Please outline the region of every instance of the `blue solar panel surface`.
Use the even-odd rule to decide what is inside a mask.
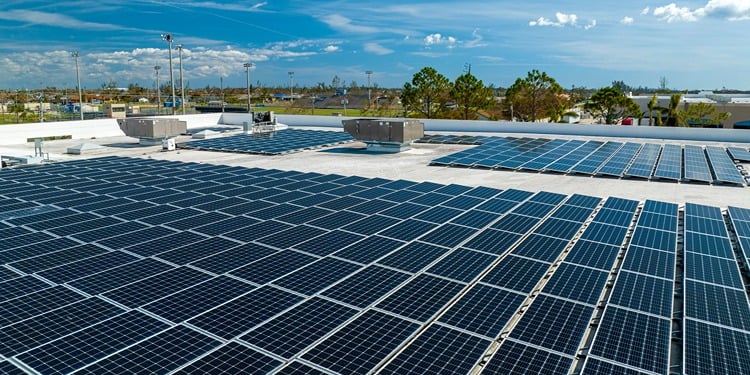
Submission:
[[[275,170],[107,157],[0,172],[0,216],[0,366],[5,372],[25,368],[42,373],[163,372],[191,373],[238,372],[251,368],[261,373],[427,373],[469,373],[480,367],[484,373],[565,373],[577,369],[586,374],[628,370],[633,373],[666,372],[670,363],[675,276],[684,280],[684,322],[681,372],[704,373],[710,368],[722,373],[743,373],[747,353],[727,349],[730,341],[741,347],[750,335],[750,308],[735,254],[747,255],[750,238],[750,210],[733,207],[725,214],[716,207],[687,204],[683,210],[671,203],[592,197],[411,182]],[[523,169],[545,160],[563,162],[580,149],[603,150],[608,144],[517,139],[476,139],[496,148]],[[575,354],[585,352],[587,332],[593,334],[588,357]],[[26,194],[29,184],[40,187],[35,195]],[[676,263],[678,251],[683,251],[683,267]],[[57,195],[64,204],[51,206]]]
[[[287,129],[271,133],[263,134],[243,134],[226,137],[196,140],[180,144],[182,148],[217,151],[262,154],[268,154],[272,155],[298,151],[306,149],[323,147],[353,141],[352,136],[345,132]]]

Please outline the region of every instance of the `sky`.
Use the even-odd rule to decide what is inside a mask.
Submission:
[[[75,60],[71,53],[77,50],[82,87],[90,89],[114,82],[118,88],[134,84],[154,88],[156,74],[153,66],[159,65],[161,83],[169,80],[169,45],[161,35],[172,34],[174,76],[178,79],[179,52],[174,48],[181,43],[184,81],[188,87],[246,87],[247,74],[243,64],[254,63],[249,75],[253,86],[309,87],[324,83],[331,86],[335,75],[345,84],[368,85],[390,88],[402,87],[423,67],[432,67],[452,81],[468,69],[486,84],[505,88],[534,68],[544,71],[565,88],[579,87],[600,88],[620,80],[631,86],[659,87],[663,76],[669,88],[713,90],[724,88],[750,90],[750,0],[687,0],[679,2],[631,0],[494,0],[444,1],[440,0],[276,1],[228,1],[196,0],[162,1],[81,0],[61,1],[6,0],[0,4],[0,89],[29,89],[45,87],[76,88]]]

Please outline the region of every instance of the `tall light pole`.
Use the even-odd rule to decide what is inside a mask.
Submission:
[[[157,115],[160,114],[161,101],[160,96],[160,90],[159,75],[159,71],[161,67],[157,65],[158,66],[154,66],[154,68],[156,75],[156,83],[157,103]]]
[[[173,38],[171,34],[162,34],[162,39],[168,42],[169,58],[170,82],[171,80],[171,101],[172,115],[175,115],[175,94],[174,77],[173,73],[172,52],[172,46]]]
[[[371,104],[371,86],[370,79],[373,72],[374,71],[369,70],[365,72],[367,75],[368,94],[368,104]]]
[[[178,44],[176,47],[178,51],[179,61],[179,73],[180,85],[181,101],[181,105],[182,115],[185,115],[185,107],[184,86],[183,79],[182,56],[183,44]]]
[[[293,100],[294,93],[293,92],[293,79],[294,73],[293,71],[289,71],[288,73],[290,82],[290,100]]]
[[[79,55],[78,51],[75,51],[71,54],[73,58],[74,56],[75,61],[76,71],[78,89],[79,97],[79,105],[80,119],[84,121],[83,104],[82,89],[81,87],[79,71],[78,59]]]
[[[251,97],[250,76],[250,69],[254,67],[254,63],[244,63],[243,65],[246,71],[247,87],[247,108],[249,114],[251,111]]]

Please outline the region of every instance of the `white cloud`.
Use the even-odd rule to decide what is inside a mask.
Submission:
[[[322,49],[326,52],[335,52],[339,51],[340,48],[337,46],[333,45],[329,45]]]
[[[627,25],[631,25],[634,23],[634,19],[632,17],[624,16],[620,21],[621,24]]]
[[[661,20],[669,23],[676,22],[692,22],[697,21],[698,18],[696,16],[688,7],[678,7],[674,2],[665,6],[655,8],[653,12],[654,16]]]
[[[390,54],[394,52],[394,50],[385,47],[377,43],[368,42],[370,43],[364,43],[364,51],[374,54],[379,55],[386,55]]]
[[[544,17],[540,17],[535,21],[530,21],[528,26],[549,26],[562,27],[567,25],[574,26],[577,24],[578,19],[577,15],[573,14],[568,14],[557,12],[555,15],[555,19],[554,21],[547,19]]]
[[[596,27],[597,23],[597,21],[596,20],[593,20],[587,25],[583,27],[585,28],[583,29],[588,30],[592,28]]]
[[[332,28],[341,31],[355,33],[362,33],[366,34],[371,33],[376,33],[380,31],[379,29],[373,27],[357,25],[352,24],[351,19],[338,14],[330,14],[319,19],[325,23]]]
[[[750,20],[750,1],[746,0],[709,0],[704,7],[697,8],[693,10],[687,7],[679,7],[674,3],[655,8],[652,14],[661,20],[669,23],[674,22],[694,22],[705,17],[711,17],[733,21]]]
[[[451,36],[445,37],[438,33],[432,33],[434,34],[427,35],[424,39],[424,43],[426,46],[447,44],[449,48],[453,46],[457,42],[455,38]]]
[[[649,13],[650,9],[650,7],[645,7],[641,12],[640,14],[643,15],[647,15]]]
[[[469,41],[465,42],[463,46],[466,48],[471,48],[482,47],[487,46],[487,43],[483,43],[483,38],[482,36],[477,29],[473,29],[472,35],[473,39]]]
[[[0,20],[4,20],[15,21],[33,24],[37,24],[70,29],[105,30],[134,30],[112,24],[96,23],[81,21],[71,17],[60,14],[26,10],[13,10],[4,12],[0,11]]]

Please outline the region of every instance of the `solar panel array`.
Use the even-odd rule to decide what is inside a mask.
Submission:
[[[479,144],[478,146],[433,160],[431,165],[547,172],[682,181],[693,181],[709,183],[724,183],[744,186],[747,182],[741,172],[732,159],[742,160],[742,149],[710,146],[705,147],[690,145],[663,144],[627,142],[566,140],[539,138],[491,137],[472,137],[467,139],[455,136],[432,135],[421,142],[437,143]]]
[[[239,134],[223,137],[195,140],[179,144],[181,148],[212,151],[275,155],[334,145],[355,141],[347,132],[298,129],[286,129],[268,133],[248,134]]]
[[[678,368],[685,373],[748,373],[750,309],[725,218],[746,252],[750,233],[750,209],[731,208],[727,217],[718,208],[688,204],[683,213],[670,203],[572,195],[386,179],[112,157],[0,171],[0,371],[51,373],[208,373],[249,371],[270,374],[469,373],[478,368],[484,374],[529,373],[664,373]],[[549,142],[528,147],[575,149],[577,144]],[[684,317],[674,306],[673,294],[682,299],[684,282]],[[536,158],[516,159],[527,164]]]

